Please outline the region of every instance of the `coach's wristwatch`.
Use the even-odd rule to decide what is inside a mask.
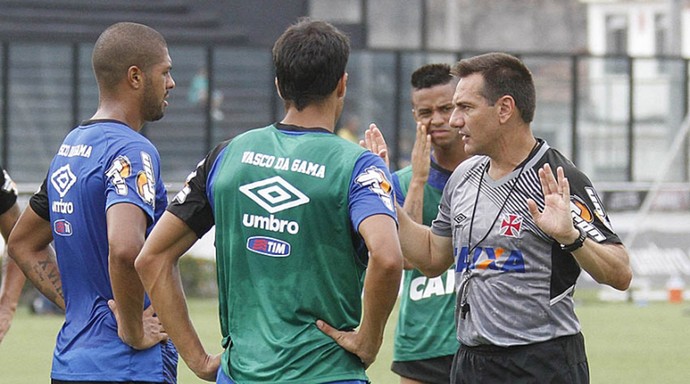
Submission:
[[[572,252],[582,247],[584,242],[587,237],[587,235],[585,231],[581,228],[579,226],[575,226],[575,228],[579,231],[579,235],[576,240],[572,243],[567,245],[561,244],[560,243],[561,250],[562,250],[566,252]]]

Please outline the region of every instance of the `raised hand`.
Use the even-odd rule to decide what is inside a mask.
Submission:
[[[387,145],[384,138],[382,133],[376,125],[373,122],[365,132],[364,140],[360,140],[360,145],[375,154],[381,157],[384,161],[387,167],[391,168],[390,167],[389,155]]]
[[[423,184],[428,180],[430,165],[431,139],[430,135],[427,134],[427,127],[424,125],[418,122],[416,129],[416,137],[411,154],[411,164],[414,178],[419,180]]]
[[[142,317],[143,335],[139,338],[134,337],[131,335],[125,335],[123,329],[120,325],[121,318],[114,300],[109,300],[108,305],[115,317],[118,327],[118,335],[124,342],[132,347],[132,348],[140,350],[147,349],[161,342],[164,342],[168,340],[168,336],[165,332],[159,319],[155,315],[155,311],[152,305],[150,306],[143,311]]]
[[[579,234],[575,228],[573,223],[570,204],[570,189],[568,179],[566,178],[562,167],[558,167],[556,173],[556,178],[548,162],[538,172],[542,189],[544,196],[544,209],[540,212],[534,200],[527,199],[528,208],[535,222],[540,229],[562,244],[569,244],[576,240]]]

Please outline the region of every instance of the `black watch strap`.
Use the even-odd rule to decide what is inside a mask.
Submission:
[[[582,247],[584,242],[587,237],[587,235],[585,231],[581,228],[579,226],[575,226],[575,228],[579,231],[579,235],[575,241],[573,243],[566,245],[561,244],[560,246],[562,251],[568,252],[572,252]]]

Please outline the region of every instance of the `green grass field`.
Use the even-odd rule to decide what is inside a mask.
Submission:
[[[638,383],[658,383],[669,384],[690,382],[690,316],[685,311],[690,304],[651,303],[642,307],[627,303],[602,303],[589,297],[579,301],[577,311],[583,326],[590,365],[591,380],[593,384]],[[25,308],[21,308],[7,337],[0,346],[0,384],[32,384],[49,382],[49,378],[52,350],[56,333],[63,321],[58,316],[32,316]],[[209,350],[219,352],[219,332],[215,300],[191,300],[190,307],[196,327]],[[399,379],[388,370],[392,355],[392,339],[396,313],[391,318],[382,350],[376,362],[369,368],[368,373],[373,383],[397,383]],[[179,371],[179,384],[201,383],[181,361]]]

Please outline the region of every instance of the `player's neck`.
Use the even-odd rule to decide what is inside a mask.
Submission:
[[[91,119],[94,120],[116,120],[125,124],[138,133],[145,123],[141,113],[141,106],[137,99],[133,97],[112,97],[101,93],[97,110]]]
[[[310,105],[299,111],[293,107],[288,107],[288,108],[284,117],[280,123],[298,126],[306,128],[325,128],[334,133],[336,121],[334,109],[326,105]]]
[[[134,119],[130,116],[125,113],[120,113],[120,111],[106,111],[100,109],[92,116],[90,120],[115,120],[123,123],[129,127],[134,131],[139,132],[143,126],[143,120],[139,119]]]
[[[538,145],[538,141],[534,137],[530,135],[517,143],[512,145],[508,145],[501,148],[496,155],[490,156],[490,166],[488,172],[488,174],[492,179],[497,180],[507,175],[512,172],[529,158],[533,153]]]
[[[449,171],[453,171],[458,165],[468,157],[462,149],[454,148],[443,148],[433,146],[433,152],[434,160],[440,167]]]

